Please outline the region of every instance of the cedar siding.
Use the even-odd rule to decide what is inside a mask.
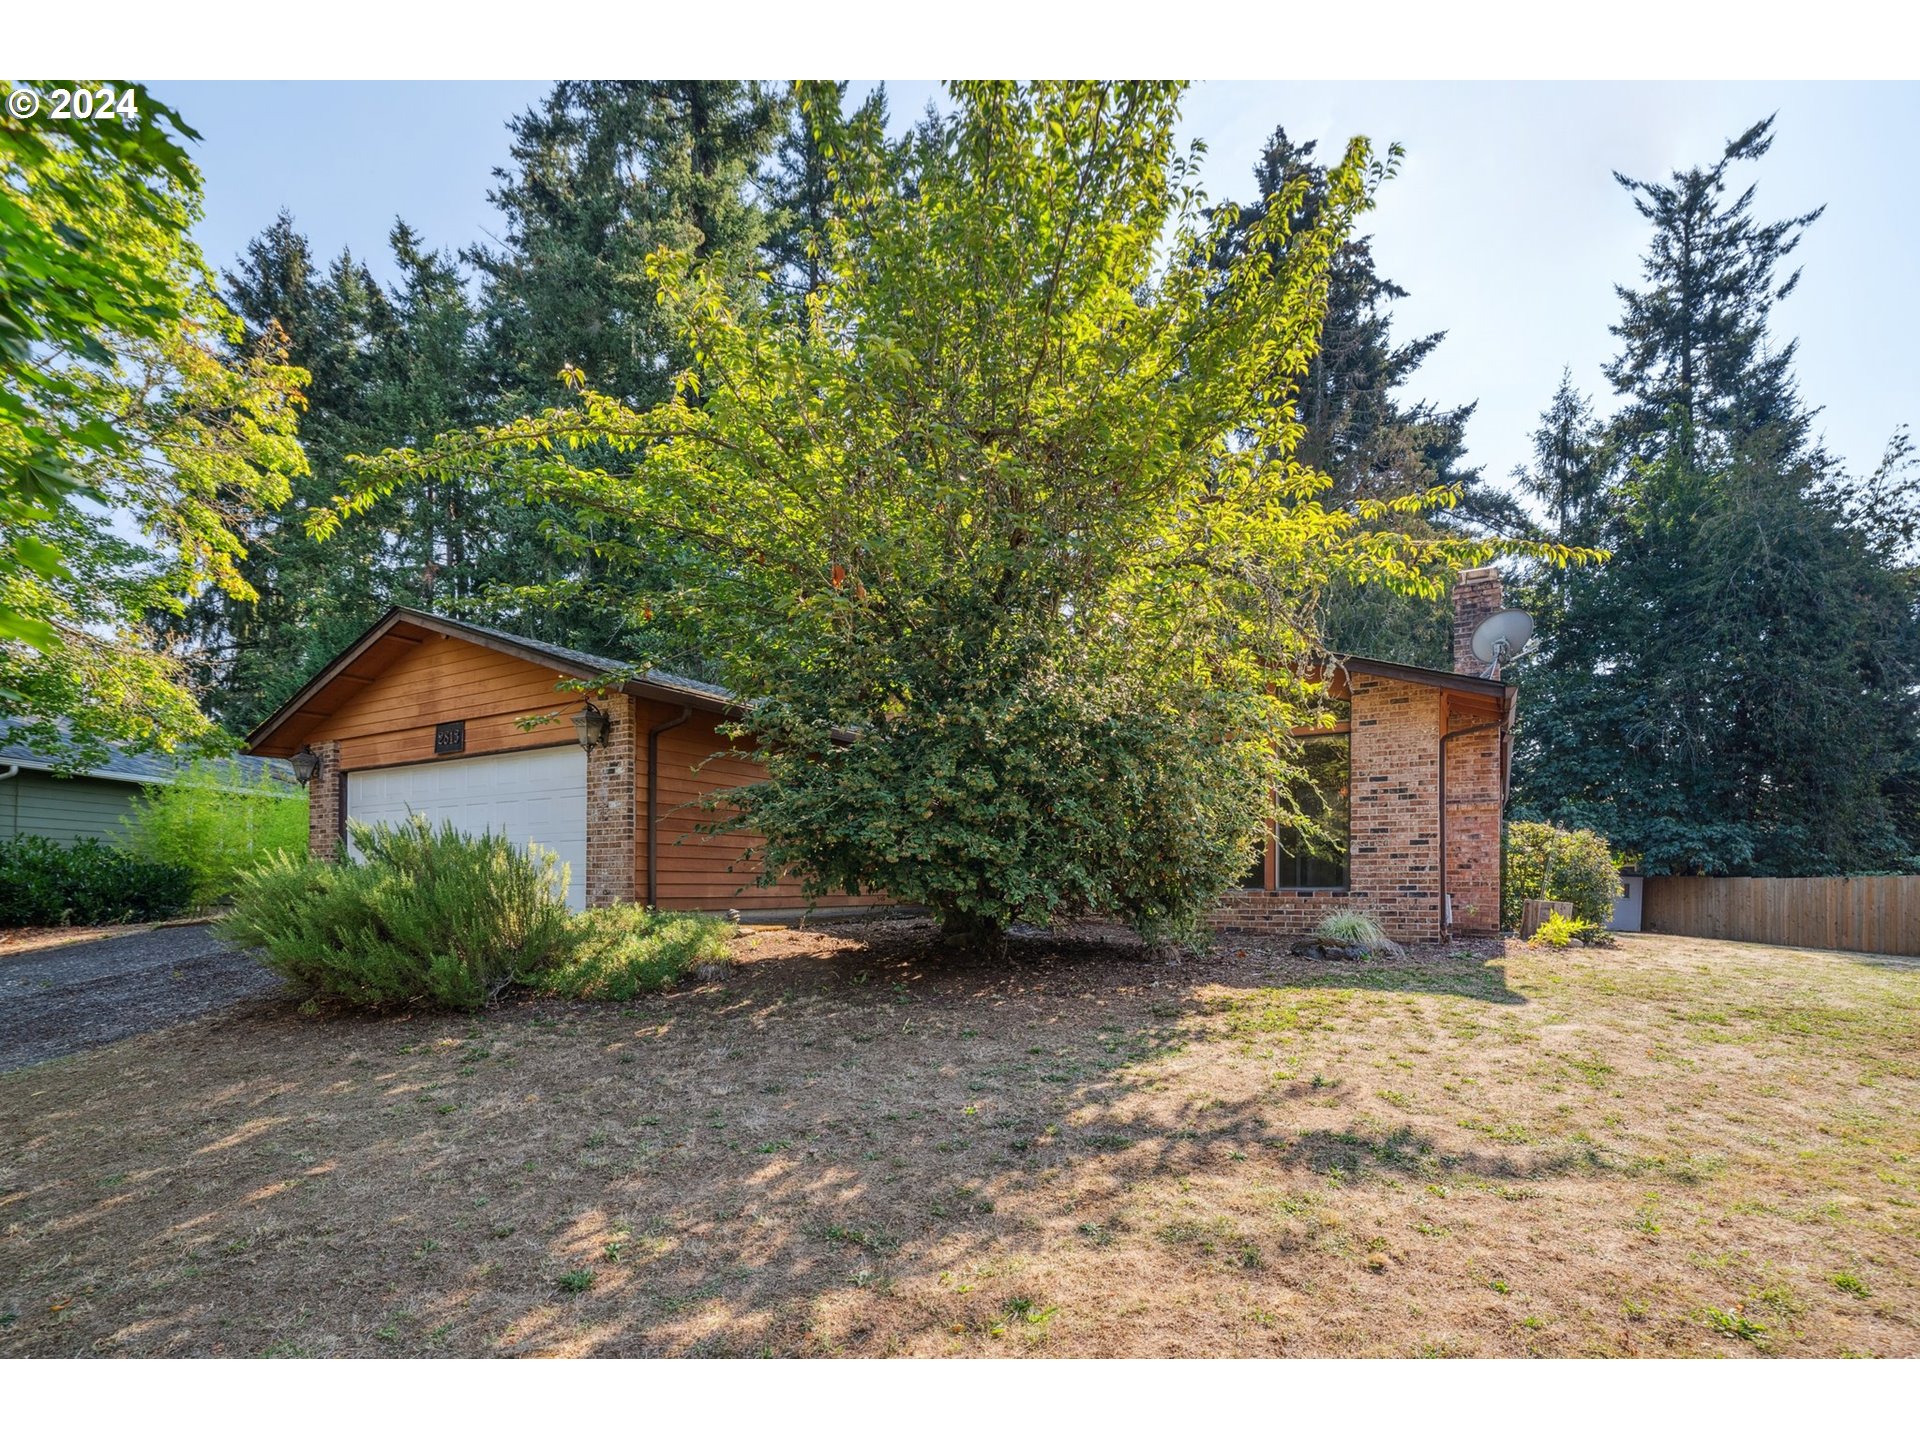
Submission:
[[[749,832],[708,833],[706,828],[726,817],[728,811],[710,809],[702,802],[711,794],[763,780],[764,768],[740,756],[734,747],[744,743],[719,734],[723,718],[696,712],[686,723],[660,736],[659,906],[664,909],[709,910],[789,910],[805,905],[800,883],[790,877],[771,887],[758,887],[759,863],[743,859],[748,848],[758,846],[760,837]],[[635,704],[638,720],[640,832],[636,849],[637,893],[645,895],[647,861],[644,808],[646,791],[646,730],[676,718],[679,708],[650,701]],[[890,904],[885,896],[835,894],[820,897],[822,908]]]
[[[434,759],[435,724],[458,719],[466,722],[465,756],[577,743],[566,717],[581,707],[583,696],[556,688],[565,676],[518,658],[447,636],[431,634],[419,640],[376,679],[309,732],[311,738],[337,741],[341,768],[348,771]],[[515,722],[550,713],[560,721],[526,732]]]
[[[680,714],[677,704],[561,687],[568,674],[454,635],[403,625],[378,638],[310,709],[298,710],[259,748],[288,753],[308,743],[325,758],[313,791],[311,844],[315,854],[334,854],[341,828],[339,776],[344,775],[348,806],[355,772],[435,760],[435,728],[443,721],[465,721],[465,758],[578,743],[570,718],[591,696],[615,721],[606,745],[594,748],[589,765],[588,903],[647,898],[647,732]],[[797,880],[760,888],[757,863],[744,858],[759,837],[743,833],[711,834],[703,829],[724,816],[700,803],[716,788],[732,788],[764,778],[763,768],[730,752],[736,743],[717,733],[724,717],[697,710],[686,723],[660,736],[659,908],[682,910],[795,910],[807,904]],[[889,903],[882,897],[828,895],[816,902],[823,908]],[[556,721],[527,730],[518,722],[551,715]]]

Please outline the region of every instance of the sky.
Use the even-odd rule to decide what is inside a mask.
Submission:
[[[1920,281],[1909,248],[1920,219],[1911,137],[1920,133],[1920,84],[1331,82],[1201,82],[1186,97],[1183,132],[1208,146],[1202,179],[1213,197],[1251,200],[1251,166],[1276,124],[1335,157],[1352,134],[1403,145],[1407,157],[1365,220],[1381,272],[1411,293],[1394,307],[1396,335],[1448,335],[1413,379],[1407,398],[1479,405],[1468,428],[1469,461],[1499,480],[1528,459],[1531,434],[1565,367],[1605,413],[1613,403],[1600,368],[1615,352],[1616,284],[1637,284],[1647,230],[1612,172],[1651,179],[1717,158],[1727,139],[1768,114],[1778,114],[1773,152],[1736,178],[1757,184],[1756,213],[1766,219],[1827,207],[1796,253],[1805,278],[1774,316],[1779,339],[1799,338],[1798,375],[1829,445],[1857,474],[1872,470],[1897,426],[1920,418],[1910,338],[1920,333]],[[205,138],[193,151],[206,179],[206,215],[197,235],[210,263],[223,267],[284,207],[326,258],[348,247],[386,276],[385,237],[398,215],[441,249],[497,238],[500,218],[487,201],[493,169],[507,162],[506,120],[538,102],[548,82],[176,82],[155,87]],[[943,92],[934,82],[887,81],[895,128],[903,128]]]

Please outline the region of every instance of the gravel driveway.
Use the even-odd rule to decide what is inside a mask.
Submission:
[[[0,956],[0,1073],[180,1022],[243,999],[269,993],[283,982],[249,955],[216,940],[207,924],[169,927],[102,940],[63,945]]]

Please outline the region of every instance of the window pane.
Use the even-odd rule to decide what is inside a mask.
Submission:
[[[1266,865],[1265,861],[1266,839],[1264,833],[1260,841],[1251,852],[1248,870],[1240,882],[1239,888],[1246,889],[1262,890],[1266,888]]]
[[[1299,813],[1311,820],[1318,834],[1283,826],[1279,837],[1278,884],[1281,888],[1342,888],[1349,884],[1350,767],[1347,735],[1310,738],[1303,745],[1301,764],[1307,775],[1293,786],[1293,799]]]

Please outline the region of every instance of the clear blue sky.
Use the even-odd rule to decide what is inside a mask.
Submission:
[[[1920,334],[1920,283],[1910,249],[1920,221],[1912,141],[1920,132],[1920,84],[1727,84],[1210,82],[1194,87],[1185,108],[1187,134],[1207,141],[1206,187],[1219,198],[1249,199],[1251,162],[1276,123],[1334,153],[1352,133],[1404,144],[1408,157],[1369,221],[1381,270],[1412,293],[1396,309],[1398,333],[1449,332],[1415,381],[1416,399],[1481,402],[1468,434],[1472,460],[1498,479],[1526,458],[1529,434],[1564,365],[1604,408],[1611,404],[1598,367],[1613,353],[1614,283],[1635,283],[1646,230],[1610,172],[1650,178],[1716,157],[1726,138],[1777,110],[1777,144],[1753,174],[1764,218],[1828,206],[1798,252],[1806,278],[1777,315],[1782,335],[1800,337],[1799,377],[1833,448],[1857,470],[1871,469],[1897,424],[1920,420],[1912,337]],[[199,236],[210,261],[222,266],[284,206],[327,258],[349,245],[384,274],[384,236],[398,214],[438,247],[460,247],[498,232],[486,195],[492,168],[506,161],[505,121],[544,94],[544,82],[342,83],[199,82],[156,86],[206,138],[196,153],[207,180],[207,215]],[[895,122],[903,126],[942,92],[930,82],[888,82]]]

